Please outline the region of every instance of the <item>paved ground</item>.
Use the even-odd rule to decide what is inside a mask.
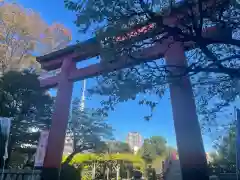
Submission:
[[[170,167],[168,172],[167,173],[165,177],[165,180],[180,180],[182,179],[181,176],[180,164],[179,160],[175,160],[173,161],[172,162],[171,167]],[[217,179],[218,180],[237,180],[236,174],[233,173],[229,174],[231,173],[227,173],[225,174],[220,174]],[[212,176],[212,180],[214,180],[217,178],[213,178]]]
[[[166,172],[165,180],[181,180],[181,175],[180,164],[179,160],[173,160],[171,165],[170,166],[170,167],[167,173]]]

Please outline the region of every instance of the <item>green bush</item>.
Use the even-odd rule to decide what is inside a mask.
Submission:
[[[144,172],[145,164],[144,160],[139,156],[138,155],[128,154],[120,153],[122,154],[93,154],[95,153],[89,154],[85,154],[77,153],[72,159],[69,163],[70,166],[74,164],[79,165],[81,164],[82,168],[82,179],[87,180],[91,179],[91,167],[90,165],[95,162],[95,163],[110,166],[114,164],[118,164],[121,166],[120,171],[120,176],[123,178],[127,178],[127,174],[130,178],[132,176],[132,172],[134,167],[140,167],[141,171]],[[104,170],[100,168],[96,169],[96,178],[99,179],[104,179],[97,176],[103,176],[104,172],[101,172]],[[109,176],[110,178],[114,178],[116,177],[116,173],[114,172],[110,172]],[[65,155],[63,158],[63,162],[65,161],[67,157]]]

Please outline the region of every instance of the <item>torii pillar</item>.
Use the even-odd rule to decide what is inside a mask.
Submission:
[[[173,78],[169,80],[170,93],[172,108],[174,122],[177,144],[182,176],[182,180],[207,180],[209,179],[207,166],[207,162],[199,123],[197,115],[194,97],[192,88],[190,80],[188,76],[184,76],[175,79]],[[166,65],[175,65],[181,67],[187,67],[187,63],[183,47],[180,42],[176,42],[171,44],[165,55]],[[183,73],[184,69],[178,68],[171,68],[172,75],[178,75]]]
[[[60,168],[62,160],[63,149],[64,149],[65,136],[68,123],[70,106],[71,106],[71,102],[73,86],[73,81],[70,81],[68,78],[70,72],[76,69],[76,62],[72,61],[71,55],[63,59],[61,67],[61,72],[58,77],[57,82],[58,80],[58,86],[57,95],[55,101],[55,108],[52,117],[52,122],[50,132],[49,131],[48,143],[44,160],[44,163],[42,171],[42,180],[58,180],[60,176]]]

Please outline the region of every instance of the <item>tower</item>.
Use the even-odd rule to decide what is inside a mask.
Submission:
[[[85,107],[85,97],[86,85],[86,81],[84,78],[83,82],[82,93],[81,98],[81,102],[80,107],[81,111],[83,111]]]

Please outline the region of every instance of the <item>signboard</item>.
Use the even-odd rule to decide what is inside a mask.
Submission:
[[[42,167],[44,162],[45,155],[48,141],[49,131],[42,131],[40,137],[38,146],[37,151],[35,157],[35,161],[34,166],[37,167]]]
[[[0,117],[0,129],[1,137],[3,137],[3,139],[0,139],[2,145],[3,144],[5,147],[4,152],[5,152],[3,157],[5,161],[8,157],[8,144],[10,131],[11,123],[11,118]]]

